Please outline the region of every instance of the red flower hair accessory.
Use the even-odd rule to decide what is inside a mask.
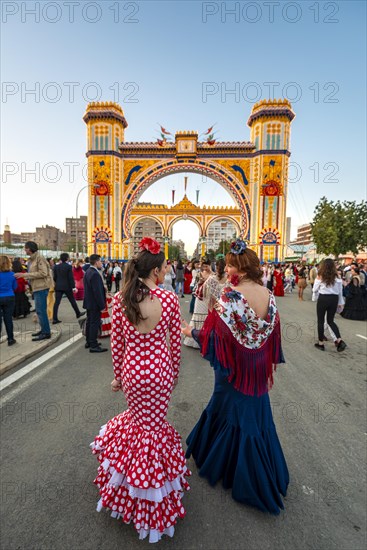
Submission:
[[[139,246],[140,250],[142,251],[146,250],[153,254],[158,254],[160,251],[161,247],[159,243],[154,239],[150,237],[145,237],[140,241]]]

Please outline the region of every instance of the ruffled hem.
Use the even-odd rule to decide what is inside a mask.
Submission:
[[[232,489],[232,496],[234,500],[273,514],[279,514],[284,507],[281,496],[285,496],[289,482],[289,475],[286,463],[276,431],[274,426],[269,427],[256,435],[247,433],[239,426],[233,425],[226,419],[217,414],[205,410],[198,422],[187,439],[188,448],[186,454],[187,459],[192,455],[199,469],[199,475],[207,479],[213,487],[221,479],[224,489]]]
[[[162,532],[157,531],[159,530],[153,529],[146,529],[142,528],[138,530],[139,539],[142,540],[149,536],[149,543],[155,543],[160,541],[163,535],[166,535],[170,537],[174,537],[174,530],[176,529],[172,526],[167,528]],[[111,512],[111,517],[118,519],[121,517],[121,514],[116,512]],[[99,504],[98,502],[97,511],[100,511]]]
[[[173,537],[175,524],[178,517],[183,518],[185,513],[181,500],[185,490],[190,490],[185,477],[192,475],[187,468],[179,434],[166,421],[159,431],[147,431],[136,424],[128,410],[114,418],[101,428],[100,432],[91,445],[94,454],[98,454],[99,465],[97,478],[93,482],[98,486],[101,497],[97,507],[97,512],[106,507],[111,510],[111,515],[127,523],[132,521],[141,538],[149,537],[149,542],[158,542],[163,534]]]

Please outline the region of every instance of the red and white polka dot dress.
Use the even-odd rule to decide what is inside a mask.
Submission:
[[[149,537],[149,542],[157,542],[164,533],[172,537],[177,517],[184,517],[185,511],[181,503],[183,489],[190,489],[185,477],[192,474],[187,468],[179,433],[165,420],[174,382],[178,378],[181,352],[180,308],[177,296],[172,292],[157,288],[149,292],[159,299],[162,307],[162,314],[159,322],[153,330],[146,334],[140,334],[123,313],[119,293],[114,298],[112,322],[111,347],[115,378],[120,380],[129,408],[109,421],[102,429],[91,446],[100,463],[95,483],[99,488],[101,498],[97,507],[98,512],[104,507],[111,509],[113,517],[121,518],[126,523],[133,522],[141,538]],[[169,334],[169,347],[166,341]]]

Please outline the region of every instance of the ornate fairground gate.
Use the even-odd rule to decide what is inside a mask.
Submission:
[[[249,241],[251,248],[256,250],[262,261],[279,261],[283,259],[286,233],[286,204],[288,181],[290,126],[295,115],[288,100],[263,100],[253,106],[248,122],[251,142],[198,142],[198,133],[193,131],[176,131],[174,142],[163,141],[151,142],[125,142],[124,134],[127,124],[122,108],[118,104],[110,102],[93,102],[88,105],[83,119],[87,125],[89,202],[88,229],[88,254],[95,252],[106,258],[127,259],[131,256],[132,248],[133,227],[141,217],[154,217],[161,224],[167,252],[170,233],[173,223],[179,219],[190,219],[198,225],[203,254],[208,227],[213,220],[225,217],[233,222],[238,229],[238,234]],[[227,212],[217,209],[195,207],[186,197],[179,204],[163,213],[153,209],[145,213],[137,203],[142,193],[156,181],[166,176],[183,172],[200,173],[221,184],[232,196],[237,207]]]

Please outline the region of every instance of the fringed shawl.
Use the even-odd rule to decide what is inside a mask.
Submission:
[[[233,384],[235,389],[247,395],[258,396],[265,394],[273,386],[273,374],[278,363],[285,363],[281,347],[281,330],[279,316],[276,306],[274,296],[270,293],[268,314],[265,320],[259,318],[243,296],[232,288],[227,286],[223,290],[220,298],[214,309],[210,312],[198,337],[202,355],[209,360],[214,369],[219,369],[228,375],[228,381]]]

